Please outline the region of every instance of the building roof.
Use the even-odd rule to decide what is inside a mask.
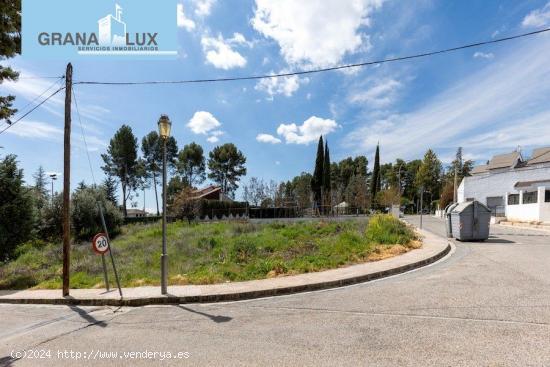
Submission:
[[[488,165],[480,165],[475,167],[471,170],[470,174],[475,174],[484,173],[488,171]]]
[[[147,214],[147,212],[141,209],[128,208],[127,211],[128,214]]]
[[[505,168],[510,168],[516,165],[518,159],[521,160],[521,154],[516,151],[515,152],[504,154],[494,156],[490,161],[487,168],[490,170],[494,169]]]
[[[548,180],[528,181],[521,181],[517,182],[514,186],[514,188],[518,189],[532,187],[543,186],[547,184],[550,185],[550,179],[546,179]]]
[[[218,191],[221,191],[221,187],[212,185],[211,185],[207,187],[206,188],[193,190],[191,195],[193,199],[199,199]]]
[[[534,149],[532,157],[527,161],[527,164],[533,164],[550,162],[550,147],[544,147],[542,148]]]

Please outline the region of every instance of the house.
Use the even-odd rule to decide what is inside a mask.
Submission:
[[[111,13],[98,21],[99,35],[99,43],[102,45],[125,45],[126,35],[126,23],[122,21],[122,9],[117,3],[115,6],[115,17]]]
[[[145,211],[140,209],[127,209],[127,216],[128,218],[132,218],[147,217],[148,215],[149,214]]]
[[[190,199],[195,200],[203,199],[208,200],[214,200],[219,201],[232,202],[233,200],[223,193],[221,187],[212,185],[201,189],[194,189],[190,195]]]
[[[471,172],[471,176],[464,178],[457,191],[458,197],[458,202],[477,200],[491,208],[494,216],[504,216],[511,221],[525,221],[550,222],[550,147],[534,149],[530,158],[524,158],[520,150],[513,152],[494,156],[486,165],[476,166]]]

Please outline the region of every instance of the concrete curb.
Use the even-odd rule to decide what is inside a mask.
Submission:
[[[436,253],[426,258],[393,268],[332,280],[272,288],[268,289],[261,289],[212,294],[187,295],[181,296],[173,295],[153,297],[113,298],[90,298],[58,297],[54,298],[12,297],[0,294],[0,303],[13,304],[43,304],[66,305],[95,306],[123,306],[134,307],[157,304],[155,305],[198,303],[207,303],[235,301],[313,291],[341,287],[375,280],[399,274],[423,267],[439,260],[447,255],[451,250],[451,245],[446,240],[446,246]],[[329,271],[311,274],[327,274]],[[41,291],[28,291],[32,293]]]

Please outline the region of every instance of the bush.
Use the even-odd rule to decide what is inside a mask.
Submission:
[[[96,233],[103,232],[99,209],[97,202],[101,203],[106,224],[109,231],[109,235],[113,237],[120,233],[120,227],[123,222],[123,216],[119,209],[114,206],[106,197],[104,191],[100,189],[92,187],[86,187],[76,191],[72,200],[72,222],[76,238],[90,240]]]
[[[41,209],[41,215],[42,217],[39,222],[38,229],[39,238],[50,240],[56,240],[62,238],[63,224],[63,200],[62,193],[54,195],[53,202],[46,205]]]
[[[368,241],[372,243],[390,245],[399,244],[404,245],[417,238],[416,237],[415,233],[400,220],[390,215],[381,214],[377,214],[370,219],[366,230],[366,236]]]

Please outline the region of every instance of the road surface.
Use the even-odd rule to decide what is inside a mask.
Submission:
[[[337,366],[550,366],[550,236],[539,232],[511,229],[498,229],[486,243],[458,243],[452,255],[429,267],[379,281],[332,290],[232,303],[199,305],[159,306],[135,308],[0,305],[0,365],[29,366],[89,365],[94,366],[137,366],[154,365],[187,366]],[[424,228],[439,234],[444,234],[443,221],[424,217]],[[15,360],[9,354],[27,351],[27,357]],[[409,222],[418,223],[418,218],[408,217]],[[42,359],[28,359],[33,355]]]

